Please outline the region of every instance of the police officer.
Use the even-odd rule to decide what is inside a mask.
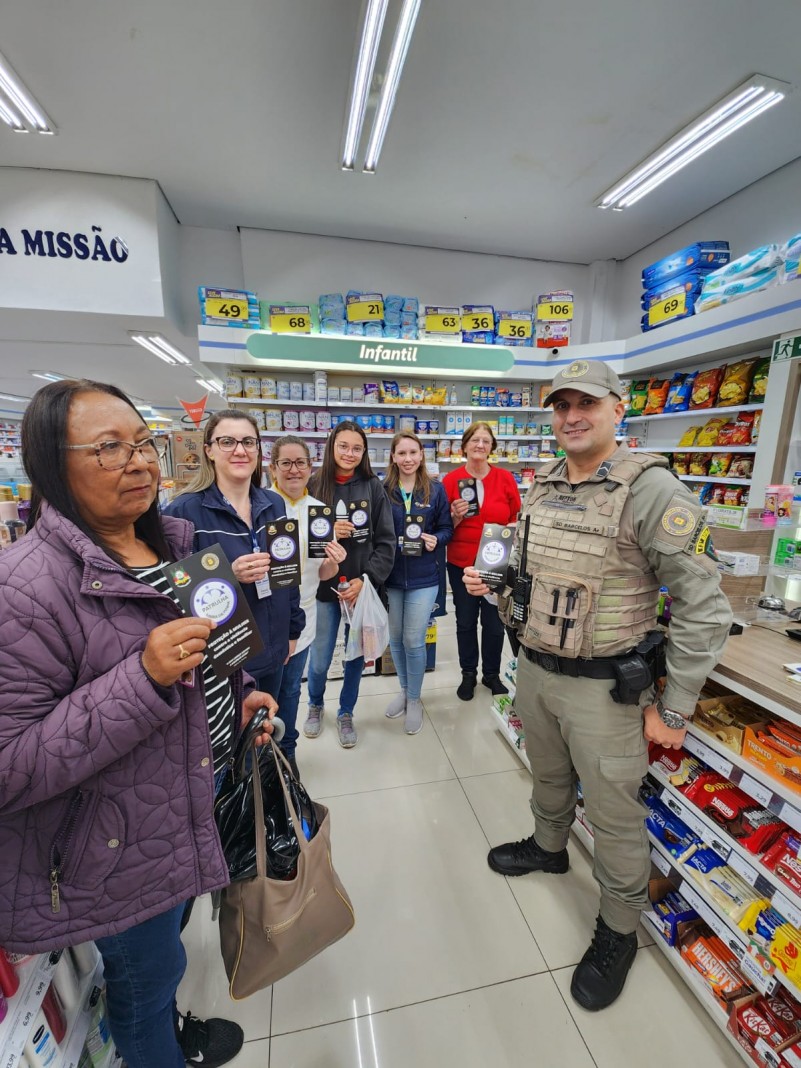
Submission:
[[[638,791],[647,769],[647,742],[680,749],[701,687],[720,656],[732,620],[729,605],[721,590],[711,540],[700,504],[670,472],[664,456],[633,452],[615,441],[615,430],[625,414],[619,377],[604,363],[576,360],[557,374],[544,404],[553,404],[554,435],[567,456],[539,469],[518,520],[516,545],[520,546],[528,520],[526,574],[511,573],[499,600],[503,619],[515,627],[520,644],[515,708],[522,721],[533,779],[534,834],[525,840],[493,847],[487,859],[491,869],[509,877],[534,872],[562,874],[568,870],[567,842],[581,780],[587,815],[594,829],[594,873],[602,894],[593,941],[572,976],[571,993],[589,1011],[605,1008],[619,996],[637,950],[636,930],[642,910],[648,907],[649,849]],[[656,626],[659,586],[668,586],[673,599],[668,641],[663,651]],[[474,567],[465,569],[464,585],[477,597],[490,592]],[[666,685],[661,695],[655,695],[653,680],[665,674],[660,652],[666,655]]]

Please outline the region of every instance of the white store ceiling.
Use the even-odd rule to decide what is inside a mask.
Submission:
[[[57,138],[19,135],[0,127],[0,165],[83,171],[157,179],[181,224],[215,228],[253,227],[359,238],[579,263],[626,257],[800,155],[801,90],[622,214],[594,208],[596,197],[685,123],[754,72],[799,84],[801,7],[795,0],[671,0],[670,4],[643,0],[563,0],[557,5],[518,0],[424,0],[377,176],[340,172],[338,154],[361,0],[7,0],[0,11],[0,47],[59,127]],[[36,329],[4,315],[0,317],[0,391],[31,393],[10,370],[35,367]],[[74,344],[62,354],[64,367],[77,375],[96,367],[98,353]],[[154,366],[151,398],[174,405],[176,371]],[[105,339],[83,336],[74,323],[68,336],[103,346]],[[387,28],[393,26],[399,0],[391,0]],[[120,358],[110,346],[105,359]]]

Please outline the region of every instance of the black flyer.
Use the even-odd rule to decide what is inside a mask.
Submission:
[[[465,515],[465,518],[476,516],[479,514],[479,509],[476,485],[476,479],[471,477],[458,480],[458,489],[460,498],[468,502],[468,509]]]
[[[405,516],[401,554],[408,556],[422,556],[424,545],[422,538],[424,527],[424,515],[412,513]]]
[[[271,562],[268,574],[271,589],[276,590],[300,586],[301,579],[299,525],[296,520],[285,517],[268,523],[266,527],[266,551],[271,555]]]
[[[227,677],[262,650],[264,646],[242,588],[234,576],[231,566],[220,545],[215,544],[178,562],[165,565],[163,570],[186,615],[209,618],[217,624],[210,634],[206,651],[218,676]]]
[[[331,507],[323,505],[310,506],[307,511],[308,523],[308,557],[314,559],[326,559],[325,545],[334,540],[334,513]]]
[[[509,563],[516,525],[484,524],[475,565],[481,579],[491,589],[502,589],[506,583]]]
[[[368,500],[351,501],[348,505],[348,518],[355,528],[351,534],[353,540],[358,542],[367,541],[370,537],[370,506]]]

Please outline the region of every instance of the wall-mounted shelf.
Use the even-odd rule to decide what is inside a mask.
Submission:
[[[756,411],[764,409],[763,403],[749,404],[702,409],[697,409],[671,413],[665,413],[648,416],[627,416],[625,421],[629,423],[636,422],[654,422],[666,419],[687,418],[694,418],[704,420],[711,416],[720,415],[727,415],[736,416],[737,413],[745,411]]]

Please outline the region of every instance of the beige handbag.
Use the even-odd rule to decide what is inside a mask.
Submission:
[[[288,817],[293,822],[300,848],[296,877],[291,880],[270,879],[266,874],[266,851],[261,776],[253,774],[256,834],[257,873],[253,878],[233,883],[223,891],[219,918],[221,947],[232,999],[240,1000],[271,985],[344,936],[353,926],[355,921],[352,904],[332,865],[330,849],[330,819],[327,807],[313,801],[319,824],[315,837],[307,841],[282,774],[282,765],[291,774],[288,762],[277,745],[271,745],[285,799]]]

